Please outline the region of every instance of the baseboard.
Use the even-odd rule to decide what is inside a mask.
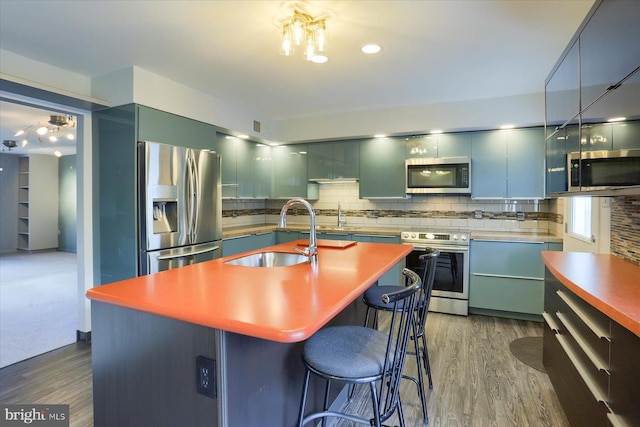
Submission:
[[[90,344],[91,342],[91,331],[85,332],[78,330],[77,331],[76,337],[76,342],[79,343]]]

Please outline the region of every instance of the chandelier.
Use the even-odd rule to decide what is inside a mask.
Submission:
[[[327,40],[325,18],[318,19],[294,9],[293,16],[282,25],[282,40],[280,53],[286,56],[291,56],[295,54],[296,47],[303,47],[303,59],[319,63],[326,62],[328,58],[321,54],[326,51]]]
[[[76,121],[74,116],[68,115],[51,115],[49,121],[45,124],[39,123],[30,125],[16,132],[14,137],[23,137],[20,143],[23,148],[29,143],[31,137],[41,144],[45,142],[43,138],[51,142],[56,142],[61,138],[65,138],[69,140],[75,140],[75,135]]]

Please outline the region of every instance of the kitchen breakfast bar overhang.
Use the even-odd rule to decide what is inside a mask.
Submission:
[[[412,250],[408,244],[360,243],[342,246],[319,240],[317,265],[306,263],[283,267],[251,267],[227,264],[226,261],[261,251],[292,252],[293,242],[92,288],[86,295],[92,302],[92,348],[94,423],[95,427],[120,426],[186,426],[255,427],[296,425],[304,371],[300,356],[303,342],[322,327],[343,324],[363,324],[365,308],[359,296]],[[206,381],[214,382],[208,396],[197,392],[204,374],[195,360],[202,355],[208,360]],[[321,409],[325,384],[319,383],[311,387],[308,402]],[[332,390],[331,400],[335,399],[340,390]]]

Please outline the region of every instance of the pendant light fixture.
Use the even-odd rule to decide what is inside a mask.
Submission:
[[[302,55],[304,59],[318,63],[326,62],[327,57],[321,54],[326,51],[327,45],[326,23],[324,18],[317,19],[310,15],[294,9],[292,17],[282,24],[282,39],[280,53],[285,56],[294,56],[297,46],[303,49]]]

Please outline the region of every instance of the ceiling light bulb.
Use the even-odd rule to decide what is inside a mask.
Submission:
[[[44,135],[48,132],[48,128],[44,126],[42,126],[36,130],[36,133],[39,135]]]
[[[303,14],[298,12],[294,12],[294,16],[291,22],[293,40],[296,45],[300,46],[304,40],[305,36],[305,26],[306,20]]]
[[[382,50],[381,46],[380,46],[376,44],[368,44],[361,47],[361,51],[366,54],[374,54],[379,52]]]
[[[28,141],[27,139],[23,139],[21,142],[21,146],[24,147],[27,145]]]
[[[315,55],[315,50],[314,35],[312,31],[307,31],[304,56],[306,60],[311,61]]]
[[[20,130],[13,135],[16,136],[16,137],[24,134],[25,132],[24,130]]]
[[[316,47],[319,52],[323,52],[326,50],[327,40],[325,21],[323,20],[317,22],[315,31]]]
[[[58,140],[58,138],[56,136],[52,135],[50,137],[49,135],[49,140],[52,142],[57,142]]]
[[[315,55],[311,58],[311,62],[320,64],[325,63],[328,61],[328,57],[323,55]]]
[[[72,133],[68,133],[66,136],[67,139],[70,140],[74,140],[75,138],[75,137]]]
[[[60,151],[56,150],[55,152],[54,150],[54,155],[57,157],[61,157],[62,155]]]
[[[285,56],[289,56],[293,55],[295,51],[292,33],[292,29],[291,24],[288,24],[283,27],[283,36],[281,49],[280,53]]]

